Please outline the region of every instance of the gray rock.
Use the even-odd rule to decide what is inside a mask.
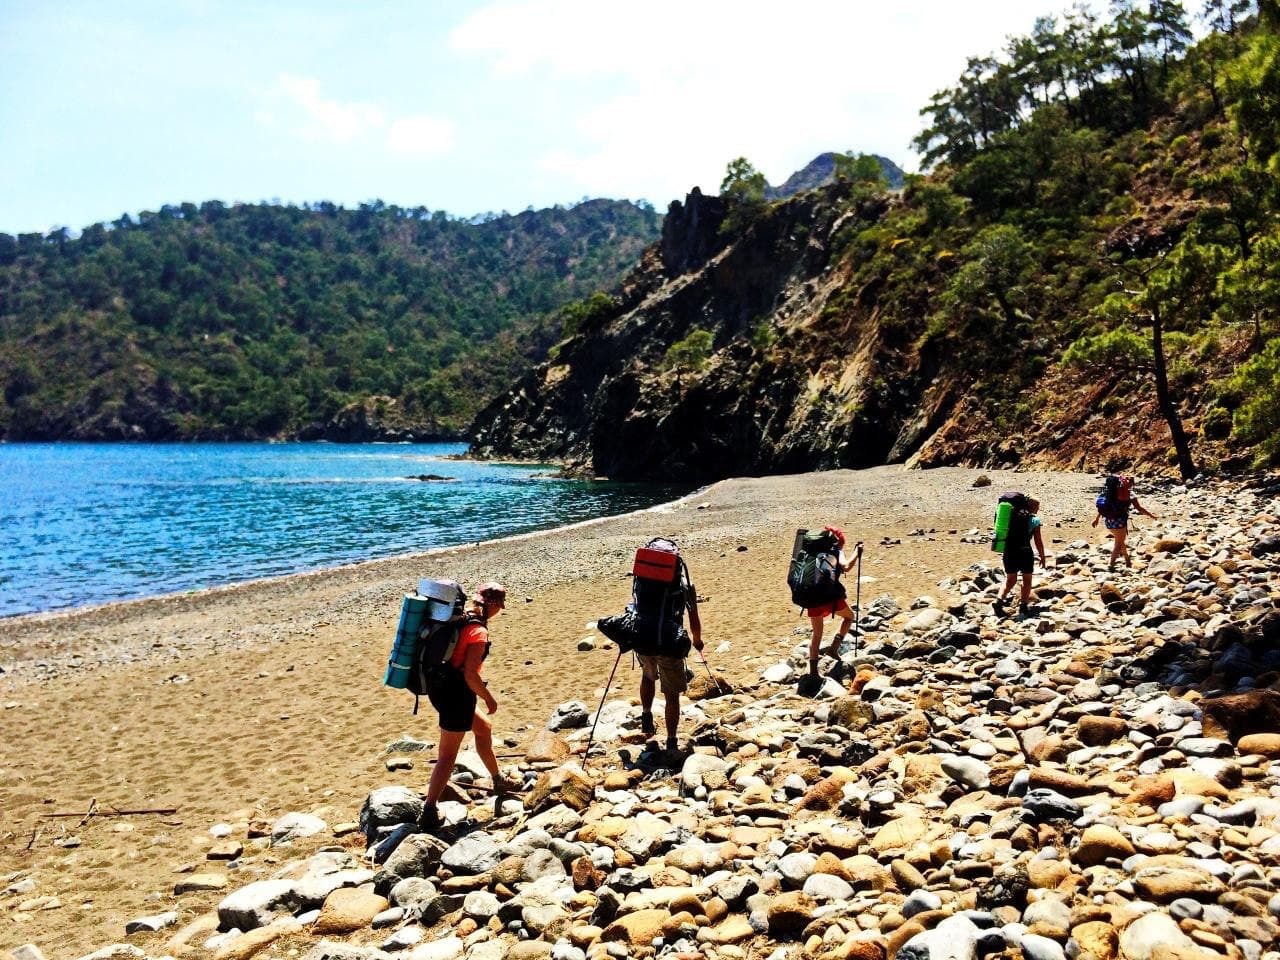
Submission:
[[[442,840],[429,834],[417,833],[406,838],[396,849],[373,879],[376,891],[384,896],[401,880],[407,878],[422,878],[434,874],[448,845]]]
[[[692,791],[704,785],[704,777],[708,775],[718,775],[722,778],[728,766],[726,761],[718,757],[706,754],[693,753],[686,758],[681,770],[681,784],[685,790]]]
[[[126,922],[125,933],[130,934],[142,932],[156,932],[176,924],[179,916],[175,910]]]
[[[439,896],[436,886],[428,879],[421,877],[408,877],[397,882],[388,893],[391,903],[402,908],[406,917],[413,919],[419,919],[432,912],[432,906]]]
[[[422,812],[423,801],[420,795],[402,786],[390,786],[376,789],[368,795],[359,813],[359,825],[371,844],[375,840],[382,829],[404,823],[415,823]]]
[[[813,873],[805,880],[802,888],[804,893],[818,900],[835,900],[844,901],[853,896],[854,889],[848,882],[835,875]]]
[[[381,929],[399,924],[404,919],[406,911],[402,907],[394,906],[386,909],[375,915],[371,923],[371,929]],[[411,930],[417,928],[410,928],[406,927],[405,930]],[[385,943],[383,948],[387,948]]]
[[[1178,741],[1178,748],[1183,752],[1189,755],[1199,757],[1225,757],[1234,755],[1234,748],[1229,741],[1219,739],[1203,737],[1189,737]]]
[[[1204,908],[1198,901],[1188,898],[1179,898],[1170,903],[1168,909],[1171,916],[1176,920],[1181,920],[1185,919],[1196,920],[1203,916]]]
[[[446,849],[441,857],[441,864],[457,874],[473,875],[492,870],[501,859],[500,849],[495,840],[486,833],[476,832],[465,837]]]
[[[817,861],[817,855],[809,852],[798,852],[784,856],[778,861],[777,868],[782,877],[792,888],[801,888],[812,873]]]
[[[278,912],[289,909],[294,904],[294,881],[279,879],[270,879],[255,882],[243,887],[224,898],[217,907],[220,929],[229,929],[234,927],[244,931],[255,929],[270,922]]]
[[[942,901],[937,894],[927,890],[920,889],[912,892],[904,901],[899,909],[904,918],[909,918],[923,912],[941,909]]]
[[[944,773],[955,782],[973,791],[986,789],[990,782],[989,774],[991,769],[984,761],[968,756],[945,755],[941,761],[941,767]]]
[[[294,895],[297,905],[304,908],[313,908],[321,906],[327,897],[335,890],[346,887],[354,887],[370,882],[375,876],[374,872],[363,868],[310,872],[301,879],[295,882]]]
[[[1194,943],[1183,933],[1174,919],[1162,912],[1151,912],[1140,917],[1123,930],[1120,936],[1120,951],[1127,960],[1149,960],[1156,947],[1163,945],[1168,947],[1194,949]]]
[[[459,937],[450,935],[416,946],[410,956],[412,960],[461,960],[465,952],[464,941]]]
[[[1025,960],[1066,960],[1066,956],[1062,946],[1057,942],[1047,937],[1028,933],[1021,938],[1019,945]]]
[[[12,956],[13,960],[46,960],[40,949],[34,944],[29,943],[14,948],[10,951]]]
[[[322,940],[303,955],[302,960],[393,960],[393,955],[372,947],[363,947],[344,943]]]
[[[1081,814],[1082,808],[1076,801],[1052,790],[1043,788],[1029,790],[1022,799],[1023,810],[1036,822],[1060,819],[1076,820]]]
[[[969,919],[958,916],[944,918],[936,927],[914,936],[898,950],[895,960],[976,960],[979,930]]]
[[[463,913],[483,926],[489,919],[498,914],[500,903],[496,895],[488,891],[478,890],[467,894],[463,903]]]
[[[327,823],[322,819],[310,814],[294,812],[283,815],[274,822],[271,829],[271,839],[273,844],[279,844],[288,842],[294,839],[303,838],[315,835],[327,829]]]
[[[509,841],[501,846],[499,852],[502,857],[515,856],[524,858],[532,854],[535,850],[546,849],[552,842],[552,835],[545,830],[539,828],[523,830]]]
[[[531,882],[548,877],[566,877],[566,870],[564,864],[551,850],[545,849],[536,850],[525,859],[521,872],[524,879]]]
[[[381,949],[389,951],[399,951],[415,946],[422,941],[425,935],[423,928],[419,926],[405,926],[391,934],[381,945]],[[373,928],[378,929],[378,918],[375,918]],[[384,927],[390,924],[383,924]]]
[[[558,706],[547,724],[547,729],[553,731],[584,728],[590,723],[590,716],[586,704],[581,701],[575,700],[562,703]]]
[[[581,815],[564,804],[558,804],[530,818],[525,825],[525,832],[538,830],[543,831],[553,837],[563,837],[580,827],[583,822]]]
[[[423,752],[431,749],[433,743],[416,739],[407,735],[402,735],[401,737],[388,743],[386,747],[386,753],[410,753]]]

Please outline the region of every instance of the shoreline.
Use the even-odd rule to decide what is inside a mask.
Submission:
[[[20,628],[28,622],[75,618],[120,608],[173,602],[186,599],[194,601],[203,600],[213,595],[230,593],[244,589],[266,587],[295,579],[313,578],[348,571],[357,571],[367,565],[408,562],[447,554],[458,550],[509,543],[571,531],[615,519],[672,508],[707,489],[710,485],[705,485],[681,497],[638,509],[523,532],[493,539],[454,544],[400,554],[362,559],[340,564],[253,578],[235,582],[70,607],[0,616],[0,650],[3,650],[5,627],[12,626]]]

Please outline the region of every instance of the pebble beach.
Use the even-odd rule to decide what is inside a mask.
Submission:
[[[512,958],[572,960],[657,956],[975,960],[979,957],[1276,960],[1280,871],[1280,531],[1274,489],[1263,482],[1138,486],[1144,504],[1160,517],[1132,530],[1133,570],[1106,571],[1109,541],[1091,525],[1097,475],[885,468],[725,481],[664,507],[539,534],[198,593],[0,622],[0,784],[0,946],[59,960],[117,945],[113,956]],[[448,839],[410,832],[436,733],[429,712],[411,715],[412,697],[379,686],[402,595],[424,576],[503,580],[509,590],[485,673],[500,702],[494,730],[522,798],[491,799],[479,770],[460,770],[447,814],[458,826]],[[634,702],[638,675],[624,659],[604,705],[586,769],[580,753],[617,652],[592,626],[627,602],[633,549],[657,534],[678,540],[700,595],[709,666],[698,673],[680,729],[687,748],[676,761],[645,743]],[[784,571],[795,528],[833,522],[864,543],[859,640],[822,665],[833,677],[812,697],[797,693],[808,628],[787,596]],[[986,530],[999,491],[1019,488],[1041,500],[1048,560],[1027,618],[999,615]]]

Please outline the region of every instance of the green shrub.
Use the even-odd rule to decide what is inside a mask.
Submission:
[[[1242,440],[1258,446],[1261,461],[1275,463],[1280,462],[1280,338],[1272,338],[1262,352],[1253,357],[1241,367],[1231,379],[1230,384],[1243,398],[1233,417],[1234,434]]]
[[[1224,439],[1230,434],[1232,426],[1232,414],[1221,405],[1210,409],[1205,415],[1201,424],[1201,434],[1208,439]]]

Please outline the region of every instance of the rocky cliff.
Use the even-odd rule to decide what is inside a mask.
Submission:
[[[670,206],[662,238],[622,286],[611,312],[597,317],[480,414],[473,429],[475,453],[561,460],[581,470],[616,477],[706,479],[731,475],[875,464],[913,452],[920,430],[908,430],[927,369],[918,356],[904,364],[897,359],[898,347],[875,323],[874,291],[861,292],[872,308],[846,316],[833,308],[832,297],[844,290],[843,277],[833,266],[834,240],[851,219],[874,221],[889,201],[883,197],[848,206],[845,186],[806,193],[769,210],[731,243],[722,231],[726,202],[694,192]],[[681,366],[666,362],[667,349],[699,329],[711,333],[711,352],[704,364]]]
[[[697,482],[732,476],[909,462],[919,465],[1031,466],[1172,473],[1168,431],[1158,411],[1149,374],[1116,368],[1099,373],[1066,366],[1060,358],[1080,329],[1081,304],[1065,298],[1046,299],[1034,319],[1018,308],[967,307],[950,317],[940,306],[967,269],[946,239],[904,232],[912,220],[928,216],[928,202],[835,183],[768,206],[746,225],[734,225],[726,200],[693,192],[669,209],[661,240],[649,249],[610,302],[479,415],[471,428],[475,455],[561,461],[573,472],[623,479],[678,479]],[[1227,448],[1227,433],[1205,420],[1214,402],[1211,383],[1243,355],[1244,338],[1227,330],[1194,367],[1183,361],[1179,410],[1203,463],[1225,468],[1248,458]]]

